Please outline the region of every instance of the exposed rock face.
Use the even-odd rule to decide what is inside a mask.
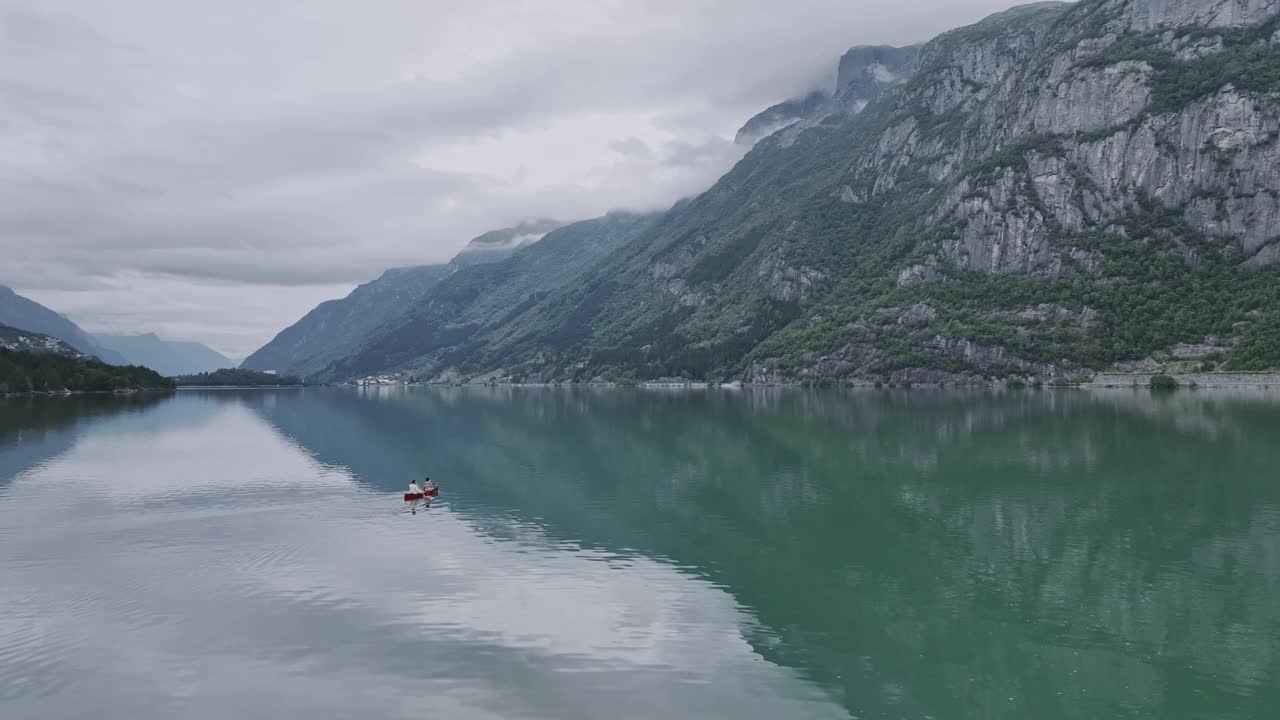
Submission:
[[[1184,83],[1180,68],[1240,48],[1240,36],[1214,35],[1216,27],[1243,33],[1261,25],[1250,47],[1267,46],[1279,31],[1280,0],[1110,0],[1054,10],[1049,6],[1015,9],[1028,20],[1019,24],[1004,14],[985,22],[987,32],[940,38],[920,51],[917,79],[896,98],[897,111],[834,193],[841,202],[859,205],[900,192],[902,172],[916,166],[944,190],[929,216],[929,226],[939,229],[933,255],[897,270],[897,287],[904,290],[946,278],[946,268],[1053,279],[1076,274],[1105,275],[1106,248],[1092,239],[1083,246],[1071,238],[1111,237],[1111,244],[1138,241],[1129,230],[1134,218],[1169,209],[1187,230],[1220,240],[1212,253],[1238,251],[1242,266],[1259,271],[1280,261],[1280,88],[1254,89],[1229,77],[1175,102],[1168,96]],[[963,339],[935,340],[928,347],[982,369],[1010,368],[1054,376],[1059,368],[1007,359],[998,346],[984,349]],[[1021,317],[1039,323],[1069,320],[1085,334],[1098,315],[1043,303]],[[1166,233],[1187,265],[1200,266],[1208,249],[1172,226]],[[1154,67],[1142,51],[1119,51],[1120,32],[1134,48],[1162,48],[1169,57]],[[955,129],[921,117],[913,108],[922,106],[935,118],[954,117]],[[1175,346],[1174,358],[1202,348],[1193,342]]]
[[[818,290],[826,276],[819,270],[805,266],[797,267],[787,266],[779,255],[772,255],[765,258],[761,263],[757,276],[770,297],[780,302],[799,303],[807,302]]]
[[[937,317],[937,311],[931,306],[925,303],[919,303],[906,310],[898,316],[897,321],[898,325],[926,325],[932,321]]]
[[[1275,16],[1280,10],[1280,0],[1108,0],[1104,9],[1118,16],[1107,28],[1116,31],[1144,32],[1165,28],[1174,28],[1195,25],[1211,28],[1229,28],[1261,23]]]
[[[914,264],[900,271],[897,278],[897,287],[902,288],[922,282],[927,282],[939,279],[941,277],[935,262],[934,264]]]
[[[851,49],[840,59],[837,72],[836,94],[849,102],[870,102],[888,88],[906,81],[913,74],[915,63],[919,53],[919,45],[901,48],[888,46],[859,46]]]
[[[931,351],[943,355],[962,359],[967,363],[988,372],[1009,373],[1007,372],[1026,373],[1049,380],[1058,379],[1067,376],[1088,374],[1061,368],[1050,364],[1032,362],[1011,354],[1004,347],[979,344],[967,339],[936,336],[925,346]]]

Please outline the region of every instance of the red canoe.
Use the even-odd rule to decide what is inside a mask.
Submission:
[[[437,486],[426,492],[417,494],[409,493],[404,493],[404,500],[408,501],[417,500],[421,500],[427,497],[433,497],[439,495],[439,487]]]

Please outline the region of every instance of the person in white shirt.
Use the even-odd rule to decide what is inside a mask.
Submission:
[[[417,495],[423,494],[423,490],[418,487],[416,481],[410,481],[407,493]]]

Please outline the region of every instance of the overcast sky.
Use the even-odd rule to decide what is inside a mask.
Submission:
[[[587,218],[613,208],[654,209],[709,187],[741,154],[731,137],[755,111],[826,81],[843,51],[854,44],[911,44],[1008,6],[1008,0],[450,0],[0,0],[0,282],[67,315],[90,331],[156,332],[167,338],[198,340],[242,358],[321,301],[343,295],[388,267],[447,261],[470,237],[532,217]]]

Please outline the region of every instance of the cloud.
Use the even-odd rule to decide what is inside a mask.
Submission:
[[[225,0],[215,3],[173,3],[168,0],[0,0],[0,252],[0,280],[95,329],[146,331],[210,341],[229,354],[247,354],[322,298],[337,296],[391,266],[444,261],[477,234],[534,217],[585,218],[616,208],[654,209],[706,188],[741,156],[731,137],[744,120],[760,109],[823,82],[847,46],[870,42],[910,43],[1004,7],[1002,1],[915,0],[889,7],[866,0],[493,0],[462,3],[421,0]],[[236,314],[256,307],[251,324]]]

